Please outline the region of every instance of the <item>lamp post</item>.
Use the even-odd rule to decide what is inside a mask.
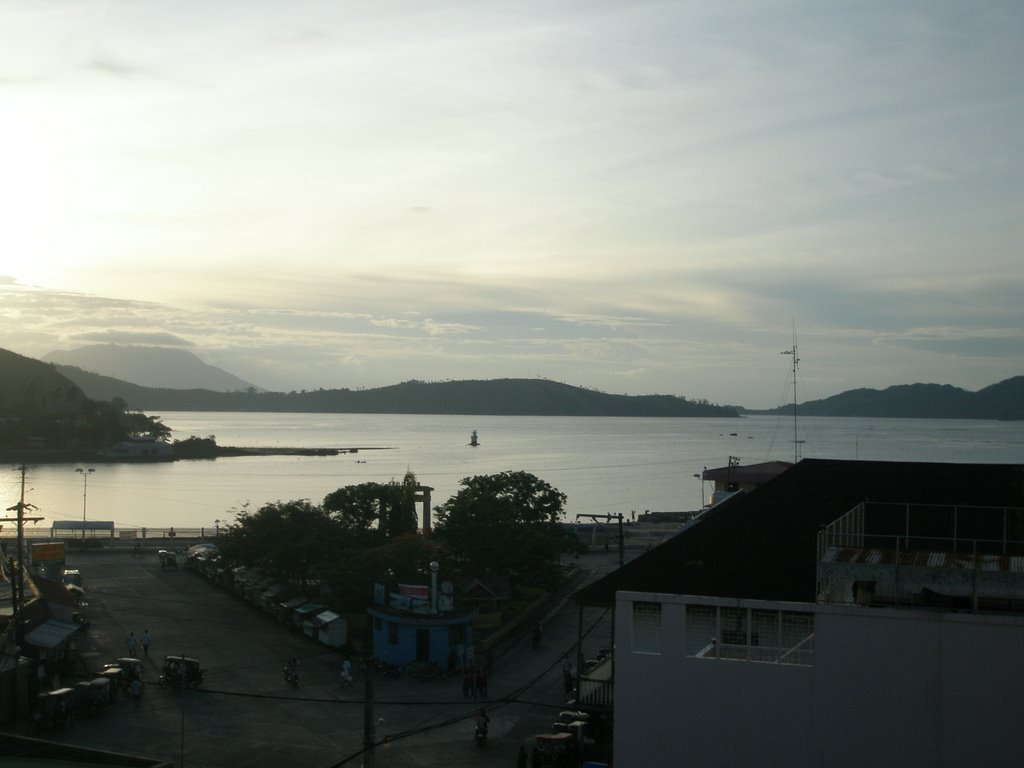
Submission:
[[[219,538],[219,531],[220,521],[221,520],[217,519],[213,522],[215,522],[215,536]]]
[[[77,467],[76,472],[81,473],[83,478],[83,519],[82,538],[85,539],[85,528],[87,505],[87,482],[89,474],[95,472],[94,468],[90,467],[86,469],[78,468]]]

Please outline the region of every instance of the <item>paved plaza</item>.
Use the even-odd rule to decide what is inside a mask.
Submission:
[[[128,654],[129,632],[140,638],[146,629],[153,638],[148,657],[143,655],[146,689],[138,712],[128,697],[117,700],[93,717],[32,735],[66,743],[167,760],[178,766],[253,767],[364,765],[363,747],[366,692],[364,675],[357,667],[354,687],[339,687],[339,675],[344,655],[282,625],[272,617],[185,568],[163,570],[155,553],[74,552],[66,565],[81,570],[89,604],[85,610],[92,627],[76,642],[84,676],[101,669],[105,662]],[[373,754],[373,766],[513,766],[521,744],[529,750],[535,734],[547,731],[565,702],[560,662],[566,652],[574,658],[579,616],[574,604],[558,600],[545,618],[542,647],[533,650],[528,636],[515,641],[496,658],[486,700],[463,697],[461,676],[430,680],[373,677],[373,720],[378,738],[388,738]],[[167,654],[197,657],[206,671],[203,688],[183,694],[157,685],[162,658]],[[617,566],[618,553],[601,549],[580,559],[580,584]],[[610,615],[587,611],[584,626],[597,625],[584,642],[585,654],[611,642]],[[669,532],[664,528],[644,529],[628,539],[627,560]],[[481,748],[473,740],[474,716],[485,705],[491,718],[490,739]],[[300,684],[296,689],[286,685],[282,671],[285,660],[294,657],[300,660]]]

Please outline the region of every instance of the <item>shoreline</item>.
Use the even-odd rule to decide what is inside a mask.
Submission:
[[[218,446],[211,450],[191,451],[181,454],[151,456],[137,455],[113,455],[94,451],[72,450],[46,450],[0,451],[0,462],[18,465],[41,464],[71,464],[75,463],[114,464],[163,463],[180,461],[253,456],[332,456],[357,454],[361,452],[395,450],[393,446],[365,446],[336,448],[262,447]]]

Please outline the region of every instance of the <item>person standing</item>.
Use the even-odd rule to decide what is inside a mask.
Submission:
[[[130,687],[130,691],[134,704],[134,709],[139,711],[140,707],[141,697],[143,689],[143,684],[139,677],[135,677],[132,681]]]
[[[525,749],[526,748],[521,745],[519,753],[517,757],[516,768],[528,768],[529,757]]]
[[[351,686],[353,683],[352,670],[351,663],[348,658],[345,658],[343,662],[341,676],[341,686]]]
[[[129,656],[135,658],[137,650],[137,639],[134,634],[134,632],[130,632],[127,641],[127,647]]]
[[[149,650],[151,642],[151,637],[149,633],[148,629],[145,629],[142,638],[142,645],[145,657],[149,655]]]

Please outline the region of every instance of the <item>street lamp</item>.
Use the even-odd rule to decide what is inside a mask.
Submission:
[[[83,477],[83,519],[82,538],[85,539],[85,528],[87,504],[87,482],[89,474],[95,472],[94,468],[90,467],[86,469],[78,468],[77,467],[76,472],[81,473]]]
[[[216,518],[215,523],[215,536],[219,536],[219,532],[220,520]]]

